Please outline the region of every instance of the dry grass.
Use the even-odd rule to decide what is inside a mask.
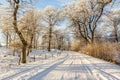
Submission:
[[[89,44],[82,49],[83,52],[94,57],[95,57],[106,60],[111,62],[115,62],[115,57],[118,53],[119,54],[120,49],[119,51],[120,47],[118,43],[112,43],[108,42],[106,43],[101,43],[93,44]]]
[[[83,46],[85,46],[84,42],[80,42],[80,40],[74,40],[72,44],[71,49],[74,51],[78,51],[82,50]]]
[[[74,51],[79,51],[80,49],[79,45],[80,47],[80,41],[78,40],[74,40],[72,44],[72,48],[70,48]]]

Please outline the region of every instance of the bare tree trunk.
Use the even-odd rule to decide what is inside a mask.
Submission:
[[[91,42],[93,45],[94,41],[94,32],[96,31],[93,31],[92,34],[92,38]]]
[[[31,51],[31,46],[33,45],[29,45],[27,52],[27,56],[29,56],[29,54]]]
[[[49,36],[49,40],[48,47],[48,51],[51,51],[51,44],[52,32],[52,27],[50,25]]]
[[[13,50],[13,56],[15,56],[15,47]]]
[[[14,26],[13,27],[15,31],[19,37],[23,45],[22,52],[22,63],[26,63],[26,55],[27,43],[24,38],[22,34],[18,29],[17,24],[17,16],[19,5],[19,0],[14,0],[15,5],[13,15],[14,19],[13,24]]]
[[[114,26],[115,36],[116,42],[120,41],[118,39],[117,29],[118,31],[116,24],[114,24]]]
[[[33,38],[33,34],[31,37],[30,43],[28,49],[27,56],[29,56],[29,54],[32,48]],[[35,44],[35,43],[34,42],[34,44]]]
[[[17,56],[19,57],[18,65],[20,65],[21,57],[21,55]]]
[[[9,34],[8,30],[7,29],[6,38],[6,48],[8,48],[8,44],[9,38],[8,34]]]
[[[26,63],[26,53],[27,45],[23,45],[22,52],[22,63]]]

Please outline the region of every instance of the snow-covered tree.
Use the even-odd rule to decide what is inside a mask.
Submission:
[[[22,33],[23,35],[24,33],[24,37],[27,41],[28,45],[28,54],[27,54],[28,56],[29,52],[32,48],[33,46],[35,49],[36,45],[35,47],[37,36],[38,32],[39,33],[41,25],[40,27],[40,24],[39,19],[40,21],[39,16],[40,16],[37,11],[33,10],[35,9],[31,9],[27,11],[22,18],[20,23],[19,24],[19,29]]]
[[[79,0],[79,1],[71,3],[65,6],[65,10],[63,12],[67,18],[71,23],[71,26],[75,27],[78,31],[84,40],[88,43],[93,43],[94,41],[95,32],[97,27],[98,22],[101,17],[103,13],[103,11],[106,5],[110,3],[112,0]]]
[[[50,51],[51,47],[51,42],[53,29],[57,24],[58,26],[59,20],[60,22],[59,14],[60,14],[59,10],[52,6],[47,6],[42,12],[41,10],[42,15],[42,19],[41,17],[42,21],[42,24],[47,28],[48,34],[48,51]]]
[[[9,5],[12,10],[13,14],[13,29],[14,29],[16,34],[17,34],[19,38],[22,43],[22,63],[26,63],[26,56],[27,44],[28,46],[27,42],[24,37],[22,33],[21,32],[20,30],[19,32],[18,25],[18,11],[21,9],[19,8],[23,9],[21,8],[26,7],[24,6],[33,2],[31,1],[35,1],[33,0],[6,0],[6,2],[7,2],[11,5]]]
[[[119,37],[120,32],[119,34],[120,28],[120,9],[114,9],[110,11],[111,12],[106,13],[103,19],[104,19],[103,22],[103,23],[105,27],[108,26],[113,28],[110,28],[114,30],[112,31],[113,33],[111,34],[115,36],[116,43],[117,42],[120,40],[118,39]]]

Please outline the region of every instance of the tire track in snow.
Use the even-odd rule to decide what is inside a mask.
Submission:
[[[76,73],[75,68],[76,67],[75,61],[77,59],[77,56],[75,54],[70,55],[70,58],[68,59],[69,65],[68,65],[68,70],[64,73],[64,76],[62,77],[63,79],[60,80],[66,80],[67,79],[67,80],[80,80],[80,78],[79,75]],[[65,74],[66,73],[66,75]],[[66,76],[67,75],[67,76]],[[67,78],[66,78],[67,77]],[[79,78],[79,79],[78,78]]]
[[[61,77],[61,79],[59,80],[83,80],[87,79],[90,80],[94,80],[92,75],[91,75],[88,73],[85,72],[89,72],[88,69],[84,68],[87,66],[83,66],[83,64],[81,60],[79,55],[70,55],[70,59],[69,57],[68,61],[65,61],[70,63],[66,63],[70,65],[67,67],[68,69],[67,68]],[[80,69],[81,71],[80,72],[75,70],[80,70],[77,68],[82,68]],[[83,76],[84,76],[84,77],[83,78]]]
[[[102,80],[100,79],[106,80],[104,79],[109,80],[120,80],[120,79],[119,79],[113,75],[106,72],[98,67],[92,63],[90,63],[92,62],[85,57],[86,56],[88,56],[84,54],[83,58],[87,61],[85,62],[89,62],[88,63],[92,65],[90,66],[92,66],[95,71],[96,69],[97,74],[96,74],[93,72],[92,72],[94,75],[97,75],[95,76],[100,78],[97,80]],[[83,54],[82,53],[82,55],[83,55]],[[92,70],[91,69],[91,71],[92,71]]]
[[[91,63],[93,59],[92,58],[91,56],[89,61],[88,57],[89,59],[89,56],[79,53],[69,52],[67,53],[71,53],[63,57],[63,56],[59,58],[54,60],[55,61],[48,62],[48,64],[44,65],[43,64],[38,66],[37,68],[34,68],[30,70],[23,72],[22,72],[19,74],[14,74],[17,76],[14,76],[10,79],[6,79],[6,80],[10,80],[17,77],[18,76],[20,76],[23,74],[24,76],[22,76],[24,78],[20,80],[25,80],[24,75],[28,72],[31,72],[33,76],[30,78],[26,80],[42,80],[40,79],[45,80],[120,80],[120,79],[119,79],[113,75],[108,73],[109,72],[105,72],[102,68],[97,66],[93,63]],[[36,71],[38,70],[37,74],[33,75],[32,70],[35,70],[33,69],[37,69]],[[44,68],[41,72],[39,69],[43,67]],[[47,65],[47,69],[46,67]]]
[[[64,62],[65,62],[68,57],[68,55],[66,58],[56,63],[51,66],[48,67],[48,68],[37,74],[28,79],[29,80],[38,80],[43,79],[48,73],[49,75],[49,71],[50,72],[56,68],[56,67]]]
[[[91,70],[85,62],[84,58],[82,57],[81,63],[83,72],[87,75],[86,76],[87,80],[96,80]]]
[[[45,76],[42,80],[49,80],[49,78],[52,80],[70,80],[70,78],[72,78],[72,80],[73,80],[75,79],[71,77],[73,76],[75,75],[73,75],[74,73],[71,69],[72,65],[73,67],[73,63],[74,59],[73,61],[73,55],[72,57],[70,53],[69,55],[69,58],[61,64],[56,67],[58,68],[56,68],[49,73],[49,74]],[[61,73],[61,71],[62,71],[62,72]],[[71,74],[71,72],[72,72],[72,73]],[[57,74],[56,75],[56,73],[57,73]]]
[[[70,74],[69,68],[72,66],[73,62],[71,54],[70,54],[67,52],[69,54],[69,58],[63,62],[63,63],[59,65],[53,70],[42,79],[43,80],[51,80],[49,79],[54,80],[70,80],[67,78],[73,76],[71,75],[73,74]],[[62,71],[62,72],[61,73],[61,71]],[[69,77],[67,77],[67,76],[68,76]]]
[[[68,55],[67,53],[66,55],[61,58],[61,57],[56,60],[52,60],[51,62],[46,62],[48,63],[38,65],[28,69],[26,69],[17,73],[7,77],[3,79],[0,80],[12,80],[17,77],[23,75],[24,75],[28,72],[31,72],[36,69],[40,69],[40,68],[44,67],[44,65],[52,64],[53,63],[62,59],[66,58]]]

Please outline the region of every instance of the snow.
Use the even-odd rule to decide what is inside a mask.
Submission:
[[[27,57],[27,63],[25,64],[18,65],[18,63],[17,63],[19,58],[17,56],[7,55],[9,52],[9,54],[11,53],[12,54],[10,50],[4,48],[0,48],[0,80],[120,80],[120,66],[92,57],[81,53],[82,52],[65,51],[61,51],[52,49],[51,53],[45,50],[33,50],[31,54],[30,52],[30,57]],[[35,54],[35,62],[30,58],[34,56]],[[45,59],[45,54],[48,57],[46,58]],[[60,54],[55,54],[58,53]],[[4,56],[5,55],[7,56]]]

